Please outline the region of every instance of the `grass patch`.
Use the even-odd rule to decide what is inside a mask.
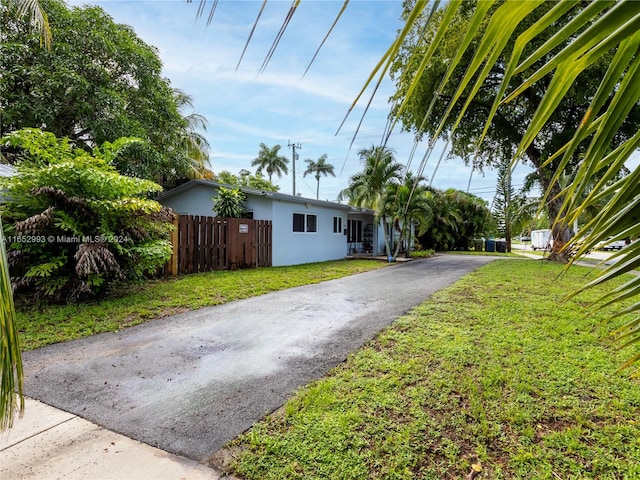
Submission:
[[[588,269],[577,267],[559,277],[562,267],[554,263],[504,260],[481,268],[402,317],[324,378],[305,387],[278,410],[233,442],[235,473],[247,479],[464,479],[476,463],[483,467],[478,478],[503,479],[640,479],[640,382],[613,372],[631,352],[616,352],[607,345],[606,335],[614,325],[602,324],[604,314],[585,318],[582,309],[603,290],[588,292],[569,302],[560,302],[565,294],[584,282]]]
[[[79,304],[59,305],[33,304],[25,299],[15,298],[22,350],[28,350],[38,348],[46,345],[106,332],[115,331],[164,316],[293,287],[321,282],[387,266],[387,263],[368,260],[341,260],[313,264],[232,271],[219,271],[151,281],[138,285],[129,285],[99,301]]]

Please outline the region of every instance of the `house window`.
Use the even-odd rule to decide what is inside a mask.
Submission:
[[[312,233],[317,232],[317,215],[313,214],[309,214],[293,213],[293,232],[301,232]]]
[[[242,218],[247,219],[253,219],[253,211],[245,211],[242,217]]]
[[[333,217],[333,233],[342,234],[342,217]]]
[[[362,242],[362,220],[357,220],[350,219],[348,222],[348,243],[357,243]]]

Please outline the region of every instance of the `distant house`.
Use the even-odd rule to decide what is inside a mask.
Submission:
[[[375,225],[373,211],[354,207],[340,203],[299,197],[286,194],[242,188],[247,198],[245,202],[247,217],[259,220],[270,220],[272,224],[272,266],[291,265],[339,259],[354,253],[384,254],[384,239],[381,228]],[[178,214],[205,216],[214,216],[211,199],[223,185],[205,180],[193,180],[160,195],[158,202],[171,208]]]

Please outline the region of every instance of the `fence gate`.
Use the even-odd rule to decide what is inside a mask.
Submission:
[[[272,221],[185,215],[180,215],[175,223],[176,228],[172,235],[173,253],[167,269],[172,275],[194,273],[216,270],[231,270],[271,266],[272,258]]]

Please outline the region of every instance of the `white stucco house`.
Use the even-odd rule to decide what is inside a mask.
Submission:
[[[374,223],[374,211],[334,202],[312,199],[280,193],[241,188],[246,197],[245,205],[248,218],[259,220],[270,220],[272,224],[272,266],[282,266],[341,259],[350,254],[357,253],[384,254],[384,238],[381,228]],[[211,197],[216,196],[220,187],[228,186],[205,180],[192,180],[160,195],[157,200],[162,204],[173,209],[176,214],[207,216],[213,216]]]

